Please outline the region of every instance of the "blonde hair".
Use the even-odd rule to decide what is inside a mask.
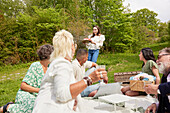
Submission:
[[[61,31],[56,32],[54,37],[53,38],[53,44],[54,50],[51,55],[50,57],[50,61],[52,61],[58,57],[64,57],[70,59],[72,59],[72,51],[73,37],[71,33],[65,30],[61,30]]]

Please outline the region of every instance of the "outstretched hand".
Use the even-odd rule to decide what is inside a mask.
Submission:
[[[100,68],[98,69],[97,69],[90,74],[89,76],[92,80],[93,83],[98,82],[98,81],[103,79],[106,78],[107,78],[107,70],[106,72],[104,68]],[[102,75],[101,76],[101,74],[102,74]]]
[[[146,84],[144,88],[146,93],[149,94],[153,94],[157,95],[158,86],[160,85],[147,84]]]

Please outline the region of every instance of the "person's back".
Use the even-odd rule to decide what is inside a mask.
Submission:
[[[76,99],[72,99],[70,92],[67,91],[69,91],[69,87],[64,87],[68,84],[73,83],[73,81],[75,81],[74,75],[67,76],[69,74],[73,73],[72,67],[71,63],[63,58],[57,58],[51,63],[49,68],[42,82],[38,97],[37,98],[34,107],[33,113],[53,113],[57,111],[62,113],[63,112],[68,112],[72,111],[72,108],[74,104],[74,100]],[[67,83],[62,83],[63,81],[63,79],[68,79]],[[57,91],[53,90],[57,88]],[[54,77],[57,79],[59,80],[55,80]],[[68,108],[69,106],[69,109],[65,109]],[[62,105],[63,107],[60,106]],[[59,106],[61,107],[56,107]],[[62,74],[63,76],[61,76]],[[65,74],[66,76],[64,76]]]
[[[154,75],[153,71],[152,70],[153,65],[156,69],[158,69],[158,65],[156,64],[157,63],[152,60],[148,60],[144,66],[143,65],[142,71],[143,73],[147,73],[149,75]]]

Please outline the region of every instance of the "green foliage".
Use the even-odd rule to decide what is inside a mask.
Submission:
[[[4,20],[0,23],[3,27],[0,28],[1,41],[0,46],[2,50],[0,53],[1,54],[0,59],[1,57],[1,65],[4,64],[15,64],[20,62],[18,61],[26,62],[33,61],[37,60],[36,49],[37,51],[38,46],[48,43],[51,44],[54,33],[59,30],[64,28],[63,24],[62,24],[64,20],[67,20],[67,16],[62,16],[62,9],[58,10],[59,9],[50,8],[46,9],[38,8],[36,6],[32,7],[34,10],[34,12],[30,15],[26,13],[20,13],[16,18],[6,19]]]
[[[118,52],[122,52],[131,51],[131,48],[134,42],[133,34],[132,30],[133,31],[130,21],[130,14],[128,14],[124,13],[124,9],[125,9],[122,4],[123,1],[121,0],[97,0],[92,4],[91,9],[94,11],[93,20],[95,20],[93,24],[95,24],[97,23],[100,27],[102,31],[103,35],[104,33],[106,37],[105,43],[104,41],[105,50]]]
[[[128,7],[123,7],[123,0],[58,0],[21,0],[1,0],[0,5],[0,65],[12,64],[16,64],[24,62],[34,61],[38,59],[36,53],[37,48],[42,45],[47,43],[52,44],[52,38],[57,30],[65,29],[71,32],[75,38],[73,39],[78,42],[78,47],[83,47],[82,38],[86,37],[92,33],[92,25],[98,25],[101,29],[101,33],[105,35],[106,39],[104,42],[104,47],[102,48],[102,52],[109,51],[117,53],[119,52],[134,53],[140,48],[144,45],[157,42],[164,42],[169,41],[169,31],[168,25],[160,22],[156,18],[157,14],[156,13],[145,8],[138,11],[134,13],[130,13]]]
[[[158,55],[158,51],[166,47],[170,47],[169,43],[167,42],[163,42],[165,43],[157,43],[153,44],[149,45],[151,44],[147,45],[144,45],[143,48],[145,47],[149,47],[150,48],[155,52],[157,52]],[[141,47],[140,49],[142,49]]]
[[[168,23],[168,43],[170,47],[170,20]]]
[[[161,38],[160,41],[160,42],[164,42],[168,41],[169,36],[168,31],[168,23],[164,22],[166,23],[160,23],[159,26],[158,31],[159,29],[158,33],[159,31],[159,37]]]
[[[8,18],[15,17],[17,16],[19,12],[22,12],[24,5],[22,1],[20,0],[1,0],[0,5],[0,14],[2,14],[6,17]]]
[[[158,14],[154,12],[149,10],[149,9],[144,8],[144,9],[137,10],[136,12],[132,14],[132,24],[133,30],[135,41],[133,48],[133,52],[137,51],[135,50],[142,47],[143,45],[148,44],[153,44],[155,42],[158,31],[158,27],[159,21],[156,17]]]
[[[157,31],[158,24],[159,20],[155,18],[157,17],[155,16],[159,15],[153,11],[148,10],[150,9],[145,8],[143,9],[137,10],[137,12],[133,13],[132,18],[133,16],[133,24],[139,25],[142,26],[146,26],[149,30],[156,31]]]

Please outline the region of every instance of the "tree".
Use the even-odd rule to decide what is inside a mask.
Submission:
[[[0,4],[1,14],[5,16],[5,17],[12,18],[10,17],[15,17],[19,14],[18,13],[23,11],[24,7],[24,5],[22,1],[20,0],[1,0]]]
[[[153,43],[155,39],[157,36],[159,20],[156,18],[157,14],[157,13],[154,12],[149,10],[149,9],[144,8],[144,9],[137,10],[136,12],[132,14],[132,24],[134,33],[134,37],[136,41],[135,44],[136,49],[141,48],[142,45],[146,44]]]
[[[168,43],[170,47],[170,21],[168,21]]]
[[[158,31],[159,35],[157,36],[159,36],[161,40],[159,41],[164,42],[168,41],[169,36],[168,31],[168,23],[164,22],[166,23],[160,23],[158,29]]]
[[[146,26],[148,29],[156,32],[158,27],[159,21],[160,20],[156,18],[158,14],[153,11],[148,10],[150,9],[145,8],[143,9],[138,10],[134,13],[133,14],[132,16],[133,20],[133,25],[136,26]]]
[[[93,13],[92,20],[93,20],[92,25],[99,25],[103,34],[106,36],[106,39],[104,43],[105,49],[111,51],[109,50],[120,52],[131,51],[133,45],[133,41],[134,42],[132,29],[130,21],[130,14],[125,13],[125,7],[123,7],[123,3],[122,5],[123,0],[89,0],[85,3],[92,9]]]

